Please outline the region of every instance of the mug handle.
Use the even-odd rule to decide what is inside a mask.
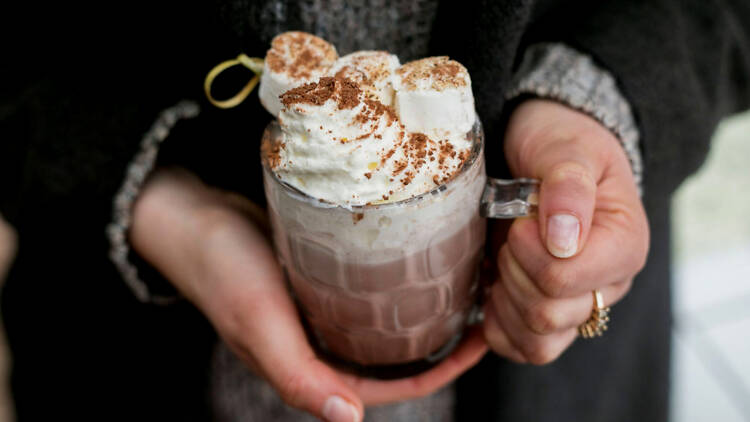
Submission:
[[[499,219],[509,219],[534,215],[537,211],[540,181],[529,178],[509,179],[500,179],[488,178],[482,196],[479,209],[481,217]],[[483,323],[484,315],[480,305],[476,304],[471,310],[467,320],[467,325],[477,325]]]
[[[511,179],[511,180],[488,178],[481,200],[479,210],[481,216],[485,218],[504,219],[509,219],[534,215],[537,211],[540,181],[528,178]]]

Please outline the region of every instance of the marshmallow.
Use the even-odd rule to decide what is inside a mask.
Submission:
[[[368,99],[376,100],[387,106],[392,105],[394,92],[392,82],[395,71],[400,65],[399,61],[397,56],[384,51],[359,51],[339,58],[333,66],[330,72],[331,76],[347,78],[359,84]]]
[[[470,131],[476,119],[470,76],[463,65],[444,56],[430,57],[406,63],[397,70],[393,83],[395,91],[395,109],[401,121],[409,131],[423,133],[440,139],[466,133]]]
[[[323,39],[304,32],[287,32],[276,36],[273,40],[265,58],[263,72],[260,79],[259,96],[261,104],[276,118],[282,107],[280,100],[280,95],[291,89],[312,81],[317,81],[320,77],[325,76],[338,57],[337,53],[334,47]]]

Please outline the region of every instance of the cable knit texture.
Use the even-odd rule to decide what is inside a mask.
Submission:
[[[522,63],[505,98],[511,100],[524,94],[555,100],[585,113],[594,118],[617,136],[629,160],[639,192],[642,193],[643,164],[639,146],[639,132],[630,106],[618,88],[614,77],[607,71],[596,65],[590,57],[561,44],[540,44],[531,46],[526,50]]]

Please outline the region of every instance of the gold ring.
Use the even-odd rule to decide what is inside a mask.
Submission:
[[[610,320],[609,314],[610,310],[610,307],[604,307],[604,302],[601,293],[597,290],[593,290],[594,304],[589,319],[578,327],[579,334],[584,338],[600,337],[608,328],[607,324]]]

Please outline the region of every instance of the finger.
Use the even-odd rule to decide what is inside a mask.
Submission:
[[[359,398],[343,381],[333,369],[318,359],[307,343],[298,321],[291,321],[283,312],[273,312],[273,308],[282,309],[286,307],[279,299],[266,296],[263,305],[256,308],[259,313],[249,316],[264,322],[260,324],[248,324],[245,336],[232,342],[235,351],[270,383],[288,405],[305,411],[327,421],[361,421],[363,413],[363,407]],[[257,344],[249,344],[249,338],[262,338],[267,339],[261,346]]]
[[[530,219],[517,219],[512,225],[508,235],[508,248],[523,270],[545,296],[556,298],[580,296],[590,291],[631,278],[644,266],[647,248],[641,245],[641,237],[620,226],[608,226],[606,219],[592,228],[586,247],[577,256],[566,259],[558,259],[548,254],[545,248],[539,241],[540,236],[538,224]]]
[[[214,236],[210,241],[215,243],[215,253],[211,258],[217,270],[213,275],[219,279],[212,286],[219,285],[224,293],[215,295],[220,298],[210,305],[209,315],[221,334],[238,354],[268,380],[286,403],[327,421],[362,421],[363,406],[357,395],[339,376],[334,370],[319,360],[308,343],[295,307],[286,290],[281,271],[274,259],[270,248],[251,247],[248,243],[258,233],[244,232],[238,225],[218,238]]]
[[[506,245],[501,249],[498,262],[501,279],[510,300],[528,329],[537,334],[543,335],[561,331],[571,328],[576,328],[589,318],[593,305],[593,298],[590,292],[575,297],[555,299],[545,296],[523,270],[515,259]],[[632,284],[630,280],[603,286],[599,290],[604,299],[604,306],[610,306],[620,300],[627,292]]]
[[[540,188],[538,215],[541,232],[541,237],[549,253],[558,258],[568,258],[576,254],[582,249],[589,232],[595,207],[596,187],[596,180],[587,166],[575,161],[561,161],[540,175],[542,182]]]
[[[484,307],[485,320],[484,321],[484,333],[486,341],[494,352],[516,363],[527,363],[524,355],[513,345],[504,329],[501,325],[498,317],[494,309],[492,302],[488,302]]]
[[[541,179],[538,213],[538,219],[541,229],[541,238],[549,253],[557,258],[569,258],[582,249],[587,239],[596,201],[597,184],[601,179],[607,167],[611,148],[618,146],[613,136],[588,118],[582,120],[578,113],[555,104],[543,104],[541,112],[554,110],[547,120],[541,120],[547,130],[533,130],[525,136],[517,130],[510,130],[508,136],[513,138],[506,141],[511,145],[521,145],[510,150],[509,163],[516,177],[526,176]],[[578,130],[572,131],[566,120],[579,122]],[[525,119],[538,119],[538,115],[530,114]]]
[[[545,335],[539,335],[528,329],[517,311],[510,301],[509,297],[502,283],[496,283],[492,288],[492,302],[500,323],[514,347],[522,353],[528,362],[537,365],[543,365],[554,361],[567,349],[577,336],[577,330],[573,328]]]
[[[368,378],[364,378],[349,374],[340,374],[346,383],[354,390],[366,405],[374,405],[420,397],[427,395],[446,385],[477,363],[488,350],[488,346],[483,337],[481,327],[472,327],[455,351],[435,367],[425,372],[415,376],[396,380],[379,380]]]

